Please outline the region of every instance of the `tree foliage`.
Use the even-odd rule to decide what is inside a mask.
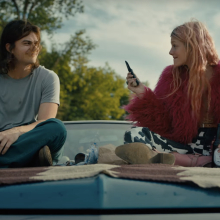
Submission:
[[[58,118],[65,120],[81,120],[116,119],[122,119],[125,112],[121,107],[122,105],[127,103],[129,92],[125,87],[125,80],[118,76],[107,64],[103,67],[95,68],[97,67],[88,67],[88,61],[87,56],[95,47],[90,38],[84,36],[85,31],[78,31],[75,35],[71,36],[70,40],[62,45],[53,44],[51,52],[48,52],[44,46],[39,57],[41,64],[45,66],[46,68],[54,70],[59,76],[61,84],[61,106],[59,107]]]
[[[62,24],[63,17],[69,18],[73,16],[77,13],[82,13],[84,9],[83,4],[82,6],[82,1],[76,0],[19,0],[0,0],[0,20],[1,18],[0,27],[0,31],[8,21],[14,19],[18,19],[27,20],[34,24],[38,26],[43,30],[47,31],[50,35],[56,28],[61,28]]]

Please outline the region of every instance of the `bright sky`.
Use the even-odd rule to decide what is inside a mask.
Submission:
[[[85,29],[87,34],[98,47],[89,55],[89,65],[97,67],[104,66],[107,61],[111,67],[119,75],[125,78],[127,74],[127,70],[124,61],[127,60],[134,71],[141,81],[148,81],[150,84],[150,88],[154,88],[161,73],[164,67],[173,63],[172,58],[169,54],[170,46],[170,34],[175,27],[194,18],[204,23],[210,32],[216,44],[217,51],[220,52],[220,22],[220,0],[83,0],[85,12],[77,15],[69,20],[64,21],[64,26],[56,32],[53,38],[55,42],[59,43],[67,41],[70,35],[81,29]],[[43,34],[43,39],[48,44],[50,43]]]

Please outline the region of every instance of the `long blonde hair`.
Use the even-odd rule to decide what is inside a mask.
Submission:
[[[217,65],[219,60],[217,52],[215,48],[214,42],[207,29],[204,24],[195,20],[191,21],[177,27],[172,31],[171,36],[176,38],[185,44],[187,55],[187,60],[190,60],[191,64],[187,69],[188,75],[189,73],[188,89],[187,93],[191,103],[192,111],[193,115],[197,118],[199,118],[200,114],[201,107],[202,97],[203,92],[206,87],[208,88],[208,107],[209,109],[211,98],[211,87],[209,82],[204,74],[207,67],[207,65]],[[182,81],[180,74],[184,68],[183,66],[173,67],[173,85],[174,89],[171,94],[175,93],[181,85]]]

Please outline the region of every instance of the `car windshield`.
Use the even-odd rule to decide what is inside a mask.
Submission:
[[[79,153],[86,153],[86,150],[90,148],[91,144],[96,143],[96,144],[98,148],[105,145],[111,144],[115,146],[118,146],[124,144],[124,134],[126,130],[130,129],[131,125],[132,124],[126,123],[107,123],[109,122],[103,123],[104,122],[96,123],[89,123],[84,122],[86,123],[65,123],[65,125],[67,129],[67,139],[64,146],[64,150],[63,155],[69,157],[69,159],[73,160],[74,159],[76,154]]]

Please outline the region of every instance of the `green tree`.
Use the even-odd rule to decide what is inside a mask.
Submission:
[[[85,120],[92,119],[96,120],[101,119],[122,119],[125,112],[121,107],[123,104],[127,104],[129,91],[125,87],[125,80],[118,76],[107,64],[103,68],[87,67],[88,61],[87,56],[95,46],[89,38],[84,36],[85,31],[80,31],[71,37],[69,41],[59,47],[55,43],[53,46],[51,52],[46,51],[46,48],[44,47],[39,57],[41,64],[50,69],[53,69],[59,76],[61,84],[61,106],[59,107],[58,118],[65,120]],[[124,98],[126,101],[122,102]]]
[[[128,96],[129,92],[124,85],[126,81],[119,76],[106,64],[106,66],[102,68],[96,68],[92,67],[82,66],[76,69],[74,79],[75,83],[74,84],[79,86],[72,87],[75,89],[73,90],[71,103],[72,101],[73,110],[70,110],[69,115],[70,117],[78,119],[101,119],[105,120],[114,119],[121,119],[126,112],[120,107],[121,105],[120,101],[123,96]]]
[[[51,35],[55,29],[61,28],[62,24],[63,17],[65,16],[67,19],[74,16],[77,12],[82,13],[84,9],[83,4],[82,6],[82,1],[76,0],[19,0],[0,0],[0,32],[5,25],[9,20],[16,19],[20,19],[27,20],[36,25],[40,27],[42,31],[46,31]]]

